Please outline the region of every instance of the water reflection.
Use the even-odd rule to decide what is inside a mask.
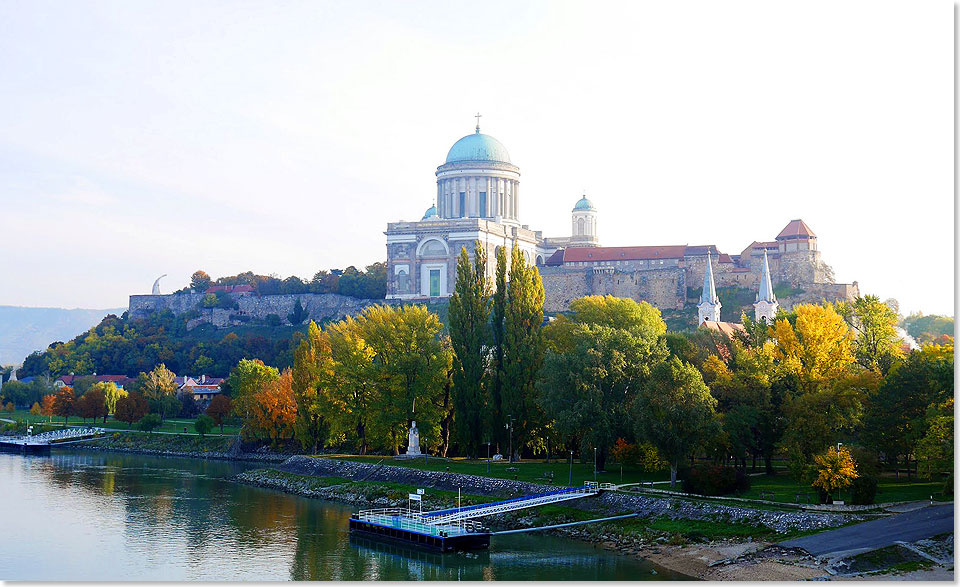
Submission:
[[[231,475],[257,465],[116,454],[56,452],[48,458],[0,454],[1,517],[7,530],[0,542],[0,580],[124,580],[233,580],[559,580],[625,580],[679,578],[664,572],[652,577],[650,565],[572,541],[532,534],[495,537],[490,550],[469,554],[425,552],[363,538],[351,538],[346,529],[351,507],[301,498],[229,482]]]

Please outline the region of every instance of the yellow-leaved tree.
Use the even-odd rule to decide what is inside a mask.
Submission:
[[[849,451],[842,447],[838,449],[832,446],[823,454],[815,457],[815,461],[818,467],[818,476],[811,486],[819,488],[829,494],[833,491],[848,488],[859,475],[857,471],[856,464]]]

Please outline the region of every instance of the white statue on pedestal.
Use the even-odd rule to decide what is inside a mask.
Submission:
[[[408,446],[406,454],[412,456],[418,456],[422,454],[420,449],[419,432],[416,425],[416,421],[413,421],[409,433],[409,437]]]

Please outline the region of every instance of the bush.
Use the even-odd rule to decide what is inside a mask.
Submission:
[[[853,480],[851,488],[851,503],[855,505],[869,505],[875,503],[875,498],[877,493],[878,481],[875,477],[865,475]]]
[[[274,313],[270,313],[265,316],[265,320],[266,324],[272,327],[277,327],[282,324],[282,320],[279,315]]]
[[[202,413],[197,419],[194,426],[196,430],[200,435],[201,437],[208,433],[212,430],[215,425],[213,418]]]
[[[742,492],[750,489],[750,478],[744,470],[718,466],[710,464],[699,464],[689,469],[683,480],[683,489],[686,493],[690,493],[708,496],[716,496]]]

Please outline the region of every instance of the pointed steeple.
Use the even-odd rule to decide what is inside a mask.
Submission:
[[[770,302],[771,303],[776,302],[776,297],[772,285],[767,254],[766,249],[764,251],[763,263],[761,269],[759,289],[756,300],[757,302],[762,301]]]
[[[759,290],[754,304],[755,310],[755,320],[759,322],[764,319],[771,324],[774,320],[779,306],[772,285],[767,253],[764,249],[764,256],[760,276]]]
[[[704,303],[717,304],[719,300],[716,293],[710,252],[708,249],[706,269],[704,278],[703,289],[701,294],[700,303]]]
[[[720,321],[721,304],[716,293],[715,283],[712,268],[712,258],[708,249],[703,288],[698,306],[698,316],[699,320],[698,324],[702,324],[707,321],[716,322]]]

